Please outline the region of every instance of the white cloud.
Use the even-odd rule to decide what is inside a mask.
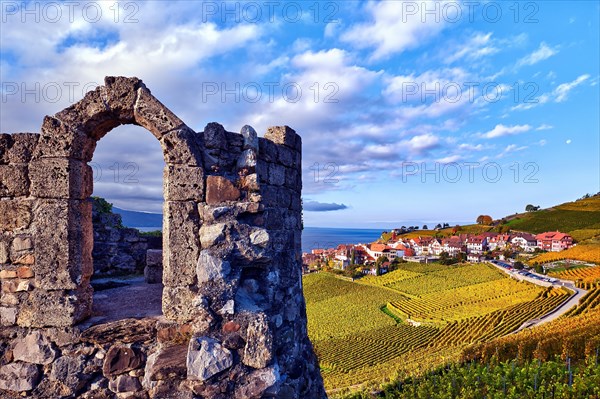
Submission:
[[[501,158],[515,152],[522,151],[528,148],[527,146],[518,146],[515,144],[509,144],[497,157],[497,158]]]
[[[459,150],[470,151],[480,151],[484,149],[484,146],[481,144],[474,145],[472,144],[467,144],[463,143],[458,146]]]
[[[436,160],[436,162],[445,164],[457,162],[461,160],[463,158],[459,155],[450,155]]]
[[[591,75],[586,74],[580,76],[572,82],[564,83],[560,85],[554,90],[555,98],[555,102],[559,103],[565,101],[570,91],[588,79]]]
[[[569,138],[567,141],[566,139],[566,144],[571,144],[572,142],[571,138],[570,140]]]
[[[428,133],[429,134],[418,135],[411,138],[410,140],[402,142],[402,144],[407,146],[408,149],[417,152],[421,152],[426,150],[431,149],[439,145],[440,142],[439,137]]]
[[[444,63],[452,63],[456,61],[472,61],[477,60],[483,57],[497,53],[499,49],[493,45],[491,40],[492,32],[488,33],[476,33],[465,43],[457,48],[453,48],[451,54],[446,56],[444,59]]]
[[[571,82],[563,83],[558,86],[551,92],[542,94],[531,102],[523,103],[511,107],[511,110],[525,110],[530,109],[549,102],[553,102],[557,103],[564,102],[568,98],[568,94],[575,88],[583,83],[590,78],[590,75],[586,74],[580,76]]]
[[[543,124],[541,125],[535,129],[535,130],[539,131],[553,129],[553,125]]]
[[[385,59],[394,54],[423,45],[427,41],[441,32],[445,25],[444,18],[434,15],[425,15],[421,12],[407,12],[407,7],[419,7],[421,3],[417,3],[410,1],[369,1],[363,9],[370,17],[370,21],[355,25],[341,35],[341,39],[360,49],[374,49],[370,59],[375,60]],[[442,2],[435,2],[436,7],[442,7]]]
[[[498,124],[491,130],[487,132],[480,135],[480,136],[488,139],[501,137],[506,136],[519,134],[531,130],[532,128],[529,124],[522,125],[506,126],[502,124]]]
[[[542,42],[539,48],[530,54],[520,59],[517,63],[517,67],[526,66],[530,66],[547,59],[558,53],[558,49],[549,47],[545,42]]]

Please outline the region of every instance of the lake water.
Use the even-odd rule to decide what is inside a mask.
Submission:
[[[302,236],[302,252],[309,252],[313,249],[318,248],[333,248],[340,244],[370,243],[378,239],[383,231],[382,229],[362,229],[340,228],[305,227]],[[162,227],[138,227],[139,230],[145,232],[158,230]]]
[[[302,252],[309,252],[313,249],[318,248],[333,248],[340,244],[370,243],[378,239],[381,235],[383,229],[361,229],[339,228],[305,227],[302,236]]]

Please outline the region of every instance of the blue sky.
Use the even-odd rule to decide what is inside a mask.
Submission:
[[[591,1],[491,2],[418,1],[346,2],[178,2],[148,1],[59,3],[2,1],[2,28],[0,33],[1,127],[2,132],[39,131],[43,116],[54,114],[80,98],[108,75],[139,76],[155,95],[191,127],[201,131],[208,122],[217,121],[230,131],[239,131],[244,124],[250,124],[261,134],[268,126],[288,124],[303,137],[304,220],[306,226],[361,227],[390,227],[408,223],[471,222],[481,213],[499,217],[524,210],[526,204],[549,206],[600,190],[599,96],[599,2]],[[96,174],[95,191],[125,209],[161,211],[163,160],[158,142],[142,128],[123,125],[101,139],[93,159]]]

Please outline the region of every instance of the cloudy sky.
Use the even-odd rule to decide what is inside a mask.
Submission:
[[[2,27],[0,35],[1,132],[39,131],[43,116],[54,114],[79,99],[108,75],[138,76],[156,96],[191,127],[201,132],[208,122],[217,121],[230,131],[239,131],[244,124],[251,124],[261,135],[271,125],[291,125],[303,138],[304,225],[342,227],[387,227],[414,222],[472,222],[482,212],[497,217],[522,211],[527,203],[545,207],[600,190],[599,95],[599,2],[592,1],[484,2],[424,1],[220,2],[181,1],[31,2],[2,1]],[[124,209],[161,211],[163,157],[157,141],[146,130],[131,125],[116,128],[100,141],[94,157],[95,191]]]

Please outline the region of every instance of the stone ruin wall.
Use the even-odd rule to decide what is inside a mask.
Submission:
[[[289,127],[271,127],[261,139],[251,127],[244,126],[240,134],[228,132],[218,123],[210,123],[197,134],[158,101],[138,78],[107,77],[104,85],[87,94],[83,100],[43,121],[41,134],[0,134],[0,396],[118,398],[325,398],[325,394],[317,361],[306,330],[306,313],[301,280],[301,138]],[[163,284],[162,315],[160,319],[125,320],[91,327],[84,323],[92,311],[92,212],[89,198],[92,192],[92,171],[87,163],[91,161],[97,141],[120,124],[137,124],[149,130],[160,142],[164,154]]]

